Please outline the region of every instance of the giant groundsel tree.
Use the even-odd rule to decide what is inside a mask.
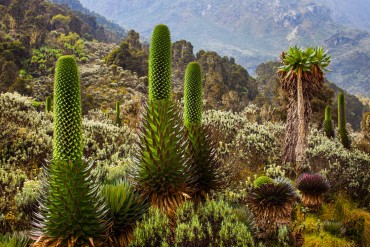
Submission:
[[[310,99],[322,89],[324,81],[324,73],[329,65],[331,56],[320,47],[303,49],[295,46],[289,48],[288,52],[283,52],[281,58],[283,64],[278,70],[283,91],[285,91],[289,99],[286,131],[283,160],[290,163],[297,164],[296,170],[301,170],[304,159],[304,152],[307,146],[307,139],[308,125],[311,113]]]

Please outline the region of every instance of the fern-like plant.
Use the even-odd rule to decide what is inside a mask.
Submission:
[[[54,97],[55,101],[54,114],[54,130],[53,159],[47,170],[46,179],[43,183],[42,193],[43,197],[40,202],[40,211],[36,216],[34,226],[33,237],[36,241],[33,246],[66,246],[70,247],[79,246],[98,246],[104,243],[108,226],[105,222],[106,209],[99,191],[99,184],[95,184],[90,174],[93,165],[82,160],[82,126],[80,84],[79,74],[76,61],[72,56],[63,56],[57,60],[54,87]]]
[[[188,197],[192,190],[193,176],[191,169],[192,160],[186,155],[189,148],[189,144],[184,134],[180,110],[176,103],[171,100],[171,44],[170,33],[167,26],[162,24],[155,27],[152,38],[150,50],[149,71],[149,101],[143,114],[143,119],[140,128],[140,140],[139,145],[140,149],[136,161],[135,179],[137,183],[137,186],[144,196],[148,197],[150,204],[166,211],[170,215],[175,213],[177,207]]]
[[[334,136],[334,132],[333,125],[331,117],[331,108],[330,106],[326,106],[325,111],[324,129],[325,135],[329,138],[333,138]]]
[[[349,139],[348,133],[346,129],[346,125],[345,108],[345,103],[344,94],[342,93],[341,92],[338,96],[338,135],[339,139],[344,147],[346,148],[350,148],[351,144],[350,137]]]
[[[222,185],[222,178],[220,168],[220,164],[215,157],[215,145],[212,141],[210,135],[210,129],[201,125],[202,117],[202,83],[201,68],[199,64],[195,62],[192,62],[188,64],[185,75],[184,92],[184,123],[187,129],[188,136],[191,146],[191,151],[193,154],[193,167],[196,178],[195,191],[192,196],[193,200],[197,202],[201,201],[205,201],[206,195],[210,193],[213,190],[219,189]]]

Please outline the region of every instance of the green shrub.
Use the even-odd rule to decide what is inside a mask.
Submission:
[[[274,183],[274,180],[267,176],[262,176],[258,177],[258,178],[254,180],[254,188],[258,188],[263,185],[265,184]]]
[[[140,246],[144,247],[155,246],[221,246],[254,246],[254,242],[251,233],[252,230],[247,222],[241,221],[235,213],[233,208],[223,201],[208,200],[202,205],[195,209],[193,203],[189,201],[182,204],[177,210],[177,218],[173,238],[170,237],[170,226],[168,218],[158,210],[151,209],[148,214],[135,230],[135,239],[131,246]]]
[[[309,136],[309,146],[306,152],[307,161],[312,171],[320,171],[320,173],[326,176],[330,183],[331,187],[331,193],[335,193],[339,191],[344,191],[362,206],[368,206],[370,202],[370,172],[369,174],[370,155],[356,149],[349,150],[344,148],[342,144],[334,140],[329,139],[324,135],[315,130],[313,130]]]
[[[134,239],[129,246],[134,247],[149,247],[154,246],[163,247],[167,247],[171,246],[166,242],[170,239],[171,233],[170,226],[170,222],[167,216],[158,209],[153,207],[149,209],[149,214],[145,215],[143,220],[137,227],[134,233]]]
[[[4,235],[5,236],[0,236],[0,247],[28,247],[31,243],[31,241],[25,232],[16,232],[11,235],[9,233]]]

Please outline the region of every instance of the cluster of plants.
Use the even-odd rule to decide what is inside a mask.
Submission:
[[[137,135],[121,119],[120,102],[116,102],[115,121],[99,116],[104,121],[82,118],[80,78],[75,56],[59,56],[56,66],[53,98],[47,97],[44,109],[43,104],[17,94],[8,93],[0,95],[0,120],[8,129],[1,134],[0,183],[2,190],[0,205],[6,214],[0,215],[3,232],[21,229],[20,224],[28,221],[34,215],[31,233],[32,246],[244,246],[314,246],[320,241],[328,245],[349,246],[367,243],[370,223],[370,214],[333,195],[346,189],[354,199],[359,198],[368,206],[369,183],[368,170],[370,155],[355,149],[346,148],[342,139],[334,139],[325,135],[320,131],[311,131],[308,135],[308,145],[305,151],[305,173],[282,162],[282,155],[284,124],[260,123],[261,112],[258,107],[251,105],[239,113],[211,110],[203,112],[202,69],[198,62],[189,63],[184,74],[184,107],[180,106],[172,92],[172,45],[167,25],[158,25],[154,30],[149,55],[149,91],[147,104],[143,108]],[[0,237],[0,243],[26,246],[31,240],[21,234],[8,235]],[[14,167],[19,167],[20,174],[14,173]],[[292,77],[284,83],[294,84]],[[325,120],[330,121],[329,109]],[[322,51],[315,49],[316,57]],[[14,196],[14,202],[5,200]],[[333,125],[327,124],[326,132]],[[254,173],[254,179],[246,179]]]

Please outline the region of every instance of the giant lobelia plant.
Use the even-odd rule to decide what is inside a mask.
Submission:
[[[153,32],[150,46],[149,71],[149,100],[144,112],[140,128],[139,152],[136,158],[136,165],[134,175],[137,187],[145,197],[148,197],[150,204],[166,211],[169,215],[173,215],[180,204],[191,194],[194,181],[191,165],[191,158],[186,154],[190,144],[184,134],[184,128],[182,124],[181,114],[178,106],[171,98],[171,46],[170,31],[166,25],[161,24],[156,26]]]
[[[76,61],[72,56],[61,56],[57,62],[55,71],[54,94],[54,125],[53,160],[47,170],[46,178],[43,182],[43,190],[40,205],[40,212],[36,214],[32,235],[36,241],[32,246],[101,246],[105,240],[108,224],[104,221],[107,211],[99,191],[99,184],[95,183],[90,174],[93,164],[85,162],[82,157],[82,126],[80,84],[79,74]]]
[[[193,169],[196,176],[195,190],[192,196],[193,201],[198,202],[205,201],[207,195],[213,190],[219,189],[222,185],[222,179],[220,167],[220,163],[215,158],[215,146],[210,137],[211,132],[209,128],[204,127],[201,122],[202,122],[202,85],[201,66],[196,62],[192,62],[188,64],[185,75],[184,92],[184,123],[187,129],[187,132],[193,154]]]

